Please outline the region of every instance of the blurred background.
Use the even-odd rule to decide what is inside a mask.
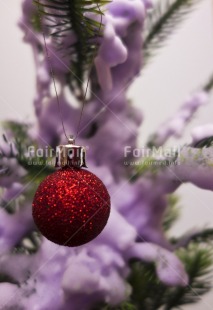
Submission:
[[[213,73],[213,0],[199,0],[197,6],[185,20],[163,48],[158,51],[156,55],[143,71],[140,77],[136,79],[128,93],[129,97],[137,107],[143,110],[144,120],[138,144],[143,146],[149,135],[165,120],[173,115],[188,95],[203,85]],[[35,93],[35,71],[33,58],[30,47],[22,42],[23,35],[18,25],[21,14],[21,1],[0,0],[1,55],[0,60],[0,120],[10,119],[34,121],[34,112],[32,103]],[[213,193],[201,190],[191,185],[186,185],[178,190],[181,200],[182,213],[181,218],[171,231],[176,235],[180,235],[190,228],[209,226],[213,227]],[[208,123],[213,123],[213,95],[208,105],[201,109],[186,130],[183,138],[178,143],[182,144],[190,142],[190,132],[192,128]],[[198,304],[183,308],[197,310],[212,309],[213,299],[213,291],[206,296]]]

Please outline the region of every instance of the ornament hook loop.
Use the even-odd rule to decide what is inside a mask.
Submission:
[[[75,140],[74,136],[70,136],[68,139],[68,144],[64,145],[60,145],[56,147],[56,160],[55,167],[69,167],[80,168],[84,167],[87,168],[86,161],[86,151],[85,147],[75,145]]]
[[[68,144],[72,144],[75,145],[75,139],[73,135],[70,135],[68,139]]]

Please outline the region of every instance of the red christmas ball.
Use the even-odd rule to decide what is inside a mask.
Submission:
[[[110,197],[106,188],[100,179],[95,175],[87,170],[67,167],[59,170],[46,177],[37,189],[33,202],[33,217],[36,224],[41,233],[49,240],[60,245],[73,247],[82,245],[92,240],[100,234],[107,222],[110,212]]]

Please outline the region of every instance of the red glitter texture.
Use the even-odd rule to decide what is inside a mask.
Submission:
[[[110,197],[106,188],[100,179],[92,173],[84,169],[70,168],[63,168],[46,177],[44,181],[39,186],[34,198],[33,205],[33,218],[38,228],[45,237],[51,241],[60,245],[73,247],[82,245],[92,240],[100,234],[107,222],[110,212]]]

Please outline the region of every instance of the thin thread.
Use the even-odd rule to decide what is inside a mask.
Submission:
[[[48,62],[49,67],[51,76],[52,78],[53,83],[56,96],[57,104],[60,117],[63,130],[65,136],[68,141],[68,136],[67,136],[63,120],[62,113],[61,109],[60,104],[59,98],[56,85],[54,72],[51,60],[47,46],[45,34],[43,29],[42,32],[44,43],[46,55]],[[40,7],[40,0],[37,1],[38,15],[40,20],[41,26],[42,24],[42,18],[40,12],[39,5]]]
[[[51,76],[53,83],[56,96],[57,104],[61,122],[64,134],[67,140],[69,139],[65,129],[60,102],[56,85],[55,76],[51,60],[47,46],[47,44],[45,34],[43,29],[42,32],[44,42],[45,50],[45,51],[48,62],[49,67]],[[82,106],[78,123],[76,137],[74,138],[77,138],[79,133],[80,127],[81,122],[85,105],[87,93],[89,86],[93,64],[96,56],[97,48],[93,55],[91,67],[89,71],[87,83],[86,88],[82,102]],[[103,26],[102,19],[102,12],[100,8],[99,4],[97,4],[98,9],[101,14],[101,19],[99,28],[98,32],[98,36],[100,35],[102,26]],[[41,16],[39,7],[40,5],[40,0],[38,0],[37,3],[38,14],[41,25],[42,25],[42,16]]]
[[[77,128],[77,133],[75,138],[77,138],[79,133],[80,127],[81,122],[85,105],[86,101],[86,98],[88,89],[91,76],[93,64],[94,64],[94,59],[95,59],[98,47],[97,48],[94,53],[91,63],[91,66],[89,71],[87,83],[85,93],[83,98],[81,111]],[[100,13],[101,17],[100,25],[98,31],[98,36],[100,35],[102,26],[103,26],[103,21],[102,12],[100,8],[99,4],[97,4],[98,9]]]

